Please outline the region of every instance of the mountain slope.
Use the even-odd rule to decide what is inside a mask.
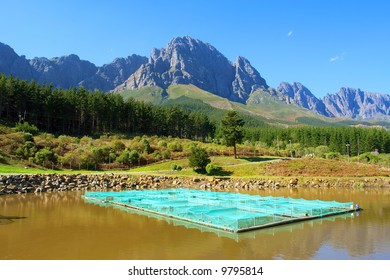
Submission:
[[[307,110],[322,116],[364,119],[372,119],[390,121],[390,95],[366,92],[358,89],[342,88],[338,93],[325,96],[322,100],[313,95],[306,87],[297,82],[290,84],[284,82],[279,85],[276,90],[269,87],[258,71],[253,67],[247,59],[239,56],[236,61],[231,62],[213,46],[188,36],[172,38],[166,48],[158,49],[153,49],[149,58],[137,55],[116,59],[111,63],[98,67],[92,63],[81,59],[76,55],[71,55],[53,58],[38,58],[28,59],[24,56],[19,56],[12,48],[7,45],[0,43],[0,72],[23,79],[36,81],[40,83],[52,83],[54,87],[68,88],[82,86],[89,90],[95,90],[120,92],[132,89],[134,95],[140,95],[150,91],[142,89],[151,87],[158,89],[153,95],[145,94],[149,101],[154,102],[157,98],[161,103],[166,96],[167,90],[173,85],[192,85],[196,88],[225,99],[215,106],[228,106],[226,102],[238,102],[247,106],[240,109],[252,111],[251,113],[279,119],[284,116],[289,120],[300,118],[318,118]],[[191,94],[203,96],[198,90],[191,90]]]
[[[361,91],[360,89],[346,88],[341,88],[337,94],[330,94],[324,97],[323,101],[328,110],[336,117],[344,117],[360,119],[377,119],[390,120],[390,95]]]
[[[246,104],[232,101],[203,90],[193,85],[171,85],[165,90],[157,86],[151,87],[145,87],[133,90],[124,90],[121,94],[125,99],[132,98],[156,105],[184,105],[192,110],[197,110],[200,103],[218,110],[234,110],[246,116],[260,120],[264,123],[272,125],[298,125],[297,118],[309,118],[325,122],[327,118],[321,116],[314,113],[309,110],[295,106],[289,105],[280,100],[282,94],[270,88],[267,90],[257,90],[252,93],[248,99]],[[222,113],[218,113],[217,116],[222,116]],[[193,106],[189,105],[192,101]]]
[[[256,69],[251,66],[248,60],[242,57],[238,57],[234,63],[228,61],[228,59],[212,46],[199,40],[187,36],[173,38],[166,48],[160,49],[153,49],[147,64],[142,65],[136,72],[129,77],[126,82],[115,89],[115,93],[127,89],[131,90],[148,86],[156,86],[166,89],[171,85],[184,84],[192,84],[199,88],[230,100],[244,103],[248,98],[250,93],[260,88],[268,88],[266,82],[260,75]]]
[[[300,83],[296,82],[290,84],[283,81],[277,88],[278,91],[282,93],[286,96],[285,102],[288,104],[295,104],[299,106],[310,110],[314,112],[328,117],[334,116],[328,112],[323,102],[311,93],[312,92]]]
[[[288,104],[293,104],[310,110],[317,113],[328,117],[345,118],[358,119],[362,120],[367,119],[386,120],[390,120],[390,96],[385,94],[366,92],[359,89],[347,88],[341,88],[336,94],[328,94],[321,100],[317,98],[305,87],[301,84],[297,82],[291,84],[283,82],[277,87],[278,91],[284,95],[283,101]]]
[[[19,78],[29,80],[33,79],[39,83],[53,84],[54,87],[65,88],[82,86],[89,90],[93,90],[97,89],[103,91],[110,91],[122,83],[143,64],[147,62],[147,58],[142,56],[134,55],[124,58],[115,59],[112,63],[106,64],[101,67],[97,67],[92,63],[85,60],[81,60],[78,56],[73,54],[67,56],[57,57],[49,59],[44,57],[38,58],[28,59],[24,56],[17,55],[12,48],[0,42],[0,72],[8,75],[12,75]]]

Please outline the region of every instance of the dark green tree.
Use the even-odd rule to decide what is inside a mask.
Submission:
[[[208,155],[206,150],[202,148],[197,146],[192,146],[191,151],[189,158],[189,166],[193,168],[196,172],[204,173],[206,171],[206,167],[211,161]]]
[[[237,157],[236,145],[242,141],[243,137],[243,133],[242,128],[244,124],[244,122],[237,113],[238,112],[232,111],[228,111],[224,117],[221,121],[221,127],[223,138],[225,139],[227,147],[228,146],[233,146],[234,150],[234,158],[238,158]]]

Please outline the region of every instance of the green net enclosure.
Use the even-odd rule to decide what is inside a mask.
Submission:
[[[354,202],[344,202],[297,199],[281,197],[264,196],[234,193],[184,189],[166,189],[162,190],[139,190],[116,192],[85,192],[84,199],[101,203],[116,205],[165,216],[170,218],[182,220],[218,229],[234,232],[240,232],[303,220],[317,218],[349,212],[354,210]]]

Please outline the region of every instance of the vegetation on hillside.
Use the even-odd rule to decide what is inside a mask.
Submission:
[[[0,126],[0,164],[12,163],[16,161],[30,166],[35,165],[49,168],[92,169],[126,168],[158,162],[163,160],[188,157],[194,144],[204,148],[210,156],[233,156],[232,151],[225,146],[231,144],[228,138],[224,137],[224,130],[220,122],[212,123],[207,112],[196,112],[176,106],[159,106],[147,104],[130,98],[125,100],[120,95],[97,92],[89,92],[82,88],[66,90],[57,89],[0,75],[0,122],[7,125]],[[237,143],[237,155],[257,157],[262,155],[299,158],[304,157],[313,157],[339,160],[343,158],[351,161],[375,163],[389,166],[390,144],[390,132],[382,128],[297,126],[286,128],[270,126],[249,121],[241,114],[234,114],[245,121],[241,136]],[[229,105],[209,96],[204,92],[198,93],[212,103],[221,102],[220,107]],[[183,89],[178,86],[170,90],[179,98]],[[216,166],[210,166],[209,170],[217,171]],[[193,105],[203,107],[200,102]],[[156,91],[157,95],[163,93]]]
[[[0,119],[12,123],[25,121],[36,126],[41,130],[57,134],[78,135],[89,135],[107,133],[138,134],[154,134],[198,140],[203,140],[207,137],[211,137],[214,130],[213,125],[205,114],[194,112],[188,112],[177,106],[167,107],[155,106],[131,99],[124,101],[121,95],[103,93],[98,91],[90,92],[82,88],[65,90],[61,89],[53,89],[51,85],[43,86],[33,82],[28,82],[0,74]]]

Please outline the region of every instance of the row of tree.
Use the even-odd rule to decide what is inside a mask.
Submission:
[[[262,125],[254,127],[245,120],[245,128],[243,118],[233,111],[227,112],[220,123],[213,124],[206,114],[193,111],[188,111],[178,106],[171,106],[167,107],[155,106],[131,99],[125,100],[118,94],[108,94],[97,91],[91,92],[82,88],[62,89],[55,89],[50,85],[43,86],[33,82],[29,82],[0,74],[0,120],[6,120],[12,122],[21,122],[26,121],[42,130],[56,134],[86,135],[110,133],[133,134],[144,134],[185,138],[204,141],[213,138],[217,141],[235,148],[237,143],[248,141],[253,144],[260,143],[268,147],[284,150],[293,150],[294,144],[298,144],[302,147],[310,147],[327,146],[331,152],[337,152],[343,154],[356,155],[377,150],[382,153],[390,153],[390,133],[384,129],[378,128],[348,127],[299,127],[281,128]]]
[[[307,148],[310,147],[327,146],[331,152],[335,152],[346,155],[355,156],[363,153],[377,151],[381,153],[390,153],[390,132],[382,128],[350,127],[314,127],[304,126],[302,127],[278,128],[272,127],[244,128],[245,140],[249,141],[253,143],[260,142],[265,143],[266,146],[273,147],[277,149],[292,150],[295,144],[299,143],[301,147]]]
[[[131,134],[146,134],[167,135],[198,140],[204,140],[214,132],[214,126],[205,114],[194,112],[188,112],[177,106],[167,107],[155,106],[131,99],[125,101],[120,94],[108,94],[97,91],[91,92],[83,88],[66,90],[62,89],[55,89],[50,85],[42,86],[33,81],[29,82],[14,78],[10,76],[0,75],[0,119],[17,122],[27,121],[31,124],[35,124],[39,129],[58,134],[87,135],[113,132]]]

